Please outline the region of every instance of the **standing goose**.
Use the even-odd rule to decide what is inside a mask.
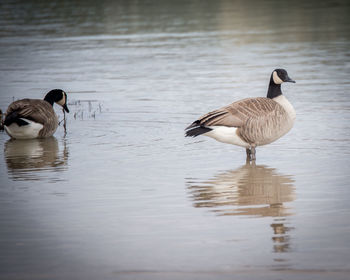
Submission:
[[[288,100],[282,94],[280,85],[284,82],[289,82],[296,83],[288,75],[287,71],[283,69],[275,69],[271,75],[267,97],[248,98],[237,101],[229,105],[202,116],[186,128],[186,136],[195,137],[202,134],[215,139],[220,142],[246,147],[247,159],[252,160],[256,160],[255,147],[265,145],[274,142],[288,132],[293,126],[296,115],[294,108]]]
[[[42,138],[52,136],[58,127],[58,119],[53,108],[53,104],[56,103],[63,107],[66,112],[69,112],[67,105],[67,95],[62,89],[54,89],[47,93],[43,100],[37,99],[24,99],[18,100],[10,104],[7,110],[4,122],[4,127],[9,136],[16,139],[23,139]]]

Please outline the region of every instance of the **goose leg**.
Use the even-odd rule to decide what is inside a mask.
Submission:
[[[246,152],[247,158],[249,158],[250,160],[251,150],[248,148],[246,148]]]
[[[251,161],[255,161],[256,159],[256,152],[255,147],[252,146],[250,150],[251,154],[250,159]]]
[[[246,164],[249,164],[250,162],[251,150],[248,148],[246,148]]]

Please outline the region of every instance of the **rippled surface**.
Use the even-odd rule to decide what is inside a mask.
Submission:
[[[14,141],[0,131],[0,278],[9,279],[324,279],[347,279],[350,271],[349,203],[350,85],[350,39],[349,4],[345,1],[296,1],[289,4],[279,1],[151,1],[0,1],[0,107],[3,111],[12,100],[25,97],[40,98],[51,88],[64,88],[68,93],[70,113],[67,117],[67,134],[60,125],[54,137],[42,140]],[[222,144],[207,138],[186,139],[183,129],[200,115],[236,100],[250,96],[265,96],[271,70],[283,66],[297,83],[283,85],[281,89],[297,110],[297,120],[291,132],[273,144],[257,148],[257,165],[245,165],[245,151],[241,148]],[[63,113],[56,107],[60,119]]]

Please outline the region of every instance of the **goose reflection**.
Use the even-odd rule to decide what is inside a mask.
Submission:
[[[246,163],[247,164],[235,170],[223,172],[204,182],[188,182],[188,189],[193,202],[194,207],[202,208],[209,208],[218,215],[223,216],[236,215],[243,216],[266,217],[273,217],[273,223],[270,225],[273,231],[272,239],[274,252],[287,252],[290,248],[290,242],[289,231],[294,228],[285,225],[289,223],[285,218],[293,213],[285,204],[295,199],[295,188],[293,184],[293,180],[291,176],[283,175],[279,174],[275,169],[265,166]]]
[[[194,207],[204,207],[211,208],[219,215],[242,215],[267,216],[276,217],[290,215],[289,210],[283,203],[295,200],[293,181],[292,177],[278,174],[275,169],[261,165],[247,164],[235,170],[228,171],[218,174],[208,181],[196,183],[189,183],[189,187],[190,194],[194,202]]]
[[[59,172],[66,169],[68,157],[68,152],[65,141],[63,143],[64,147],[61,153],[59,151],[59,146],[56,137],[48,137],[50,138],[21,140],[11,139],[5,143],[4,153],[9,175],[13,180],[41,180],[45,178],[54,181],[60,181],[60,177],[52,176],[52,172]]]

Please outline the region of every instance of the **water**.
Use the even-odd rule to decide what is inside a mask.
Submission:
[[[302,279],[347,279],[350,271],[349,203],[350,85],[350,37],[349,4],[345,1],[297,1],[290,3],[274,1],[53,1],[2,1],[0,5],[0,107],[3,111],[13,100],[25,97],[40,98],[53,87],[67,90],[71,113],[67,115],[67,132],[60,126],[52,139],[12,142],[4,132],[0,133],[0,247],[0,279]],[[193,139],[183,138],[184,128],[202,114],[248,96],[265,96],[271,70],[283,67],[297,83],[283,85],[281,89],[296,109],[297,120],[291,132],[273,144],[257,148],[257,165],[245,165],[245,152],[242,148],[225,145],[204,137]],[[61,121],[64,116],[59,108],[55,107]]]

